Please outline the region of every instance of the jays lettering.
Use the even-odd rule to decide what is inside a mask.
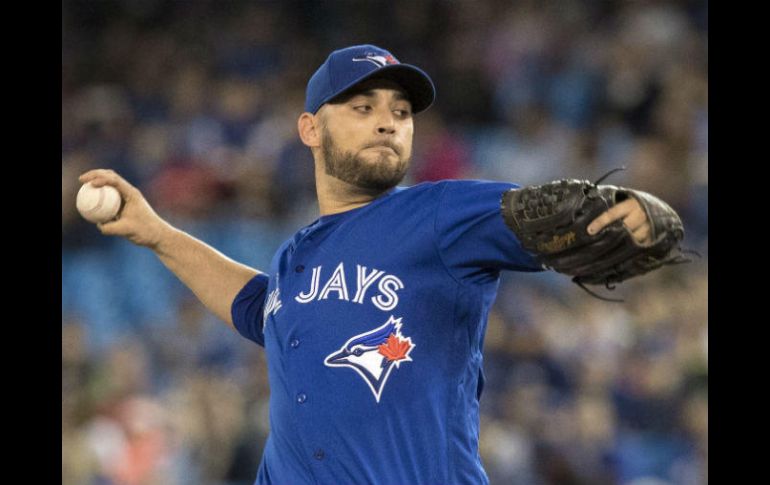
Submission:
[[[355,277],[355,285],[349,284],[348,277],[352,283],[352,270],[348,276],[343,262],[341,262],[331,271],[324,273],[321,265],[313,267],[306,289],[298,294],[294,298],[298,303],[307,304],[316,301],[331,299],[336,299],[364,305],[365,301],[371,302],[374,306],[383,311],[391,311],[398,305],[399,299],[397,292],[405,287],[402,280],[396,276],[377,269],[356,264]]]

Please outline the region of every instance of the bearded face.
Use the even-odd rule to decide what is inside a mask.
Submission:
[[[323,129],[321,149],[323,153],[325,172],[329,175],[366,191],[382,192],[394,187],[404,179],[409,166],[409,156],[403,157],[404,150],[396,144],[389,140],[384,140],[366,143],[357,150],[343,150],[335,142],[327,129]]]

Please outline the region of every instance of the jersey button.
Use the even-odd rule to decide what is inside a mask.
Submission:
[[[290,341],[290,345],[292,348],[296,348],[300,345],[300,341],[298,339],[294,338]]]
[[[321,449],[319,449],[314,452],[313,457],[317,460],[323,460],[325,456],[325,452]]]
[[[304,265],[299,265],[295,267],[295,271],[298,273],[302,273],[303,272],[305,268]]]
[[[296,398],[297,402],[300,404],[305,403],[307,399],[307,395],[303,393],[299,393]]]

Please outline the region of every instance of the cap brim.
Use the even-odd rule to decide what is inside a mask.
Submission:
[[[372,79],[385,79],[393,81],[403,87],[407,94],[412,105],[412,112],[415,114],[423,111],[430,107],[435,98],[435,88],[429,76],[423,71],[415,66],[407,64],[395,64],[385,66],[365,75],[351,83],[337,94],[328,100],[325,100],[324,103],[344,94],[357,85],[364,81]]]

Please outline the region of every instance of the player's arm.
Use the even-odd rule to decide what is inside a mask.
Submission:
[[[234,299],[247,282],[260,273],[254,269],[230,259],[209,245],[174,227],[157,215],[139,190],[112,170],[96,169],[82,174],[79,179],[83,183],[90,182],[96,187],[111,185],[119,191],[123,200],[123,206],[117,220],[96,225],[103,234],[124,237],[134,243],[152,249],[166,267],[176,275],[198,298],[209,310],[232,327],[231,306]]]

